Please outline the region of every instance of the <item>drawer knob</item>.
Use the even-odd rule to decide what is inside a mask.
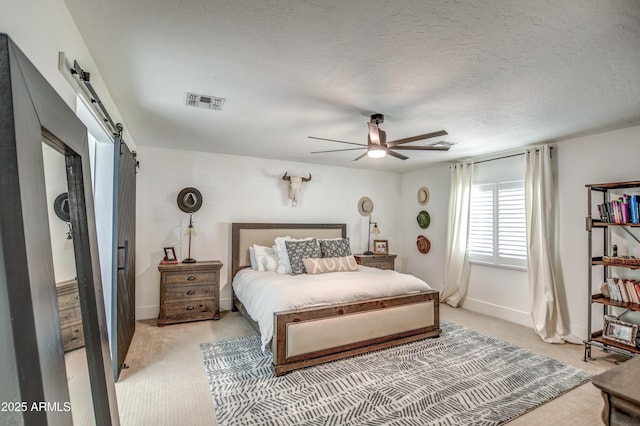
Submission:
[[[195,308],[194,306],[193,306],[189,306],[185,309],[189,311],[196,309]]]
[[[195,294],[195,291],[194,290],[190,290],[186,292],[187,295],[191,295]]]
[[[196,277],[194,276],[190,276],[186,279],[189,281],[193,281],[196,280]]]

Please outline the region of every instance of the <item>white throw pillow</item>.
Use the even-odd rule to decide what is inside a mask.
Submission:
[[[273,248],[269,247],[256,245],[254,244],[253,246],[257,269],[259,271],[266,271],[265,263],[264,258],[269,256],[274,257],[274,252]]]
[[[275,254],[275,253],[272,255],[267,255],[263,257],[262,262],[263,265],[265,270],[271,272],[275,272],[277,268],[278,264],[277,258]]]
[[[257,262],[255,256],[255,251],[253,246],[249,247],[250,264],[252,269],[254,270],[258,270],[258,267]]]

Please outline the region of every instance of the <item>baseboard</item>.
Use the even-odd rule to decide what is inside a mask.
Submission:
[[[488,302],[470,298],[466,298],[463,303],[462,307],[468,310],[490,316],[501,319],[531,328],[533,327],[532,319],[529,313],[502,306],[489,303]]]
[[[135,320],[140,320],[157,319],[159,312],[159,305],[149,305],[147,306],[140,306],[136,307],[135,316]]]
[[[221,298],[220,301],[220,310],[224,311],[225,310],[231,310],[232,308],[232,299],[230,298]]]

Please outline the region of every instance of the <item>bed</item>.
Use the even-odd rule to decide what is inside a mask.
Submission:
[[[413,280],[422,282],[423,287],[411,287],[408,293],[369,298],[346,302],[328,304],[323,302],[315,306],[269,312],[273,319],[272,327],[265,327],[265,321],[253,310],[250,315],[247,307],[260,305],[254,301],[243,305],[243,295],[237,294],[235,288],[241,280],[256,281],[261,273],[265,278],[271,273],[252,271],[250,267],[249,248],[254,244],[271,247],[276,237],[289,236],[296,238],[314,237],[320,239],[346,238],[346,224],[290,224],[268,223],[232,223],[232,276],[233,310],[238,310],[261,335],[264,344],[269,343],[273,358],[273,372],[279,376],[293,370],[417,340],[440,335],[439,318],[439,292],[430,288],[422,281],[409,275],[358,266],[359,272],[333,272],[320,278],[326,283],[328,278],[337,281],[347,275],[368,280],[370,274],[382,274],[382,280],[406,280],[408,285],[416,285]],[[294,278],[279,274],[285,288],[293,279],[312,279],[318,275],[305,275]],[[265,338],[263,332],[265,328],[271,328],[271,333]]]

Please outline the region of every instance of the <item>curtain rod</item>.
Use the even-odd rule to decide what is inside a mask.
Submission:
[[[473,162],[473,164],[477,164],[503,159],[519,156],[525,154],[525,152],[520,152],[522,153],[519,153],[508,155],[503,156],[495,158],[478,161]],[[549,150],[553,150],[553,146],[551,146]],[[536,152],[540,151],[538,150],[540,149],[536,148]]]

